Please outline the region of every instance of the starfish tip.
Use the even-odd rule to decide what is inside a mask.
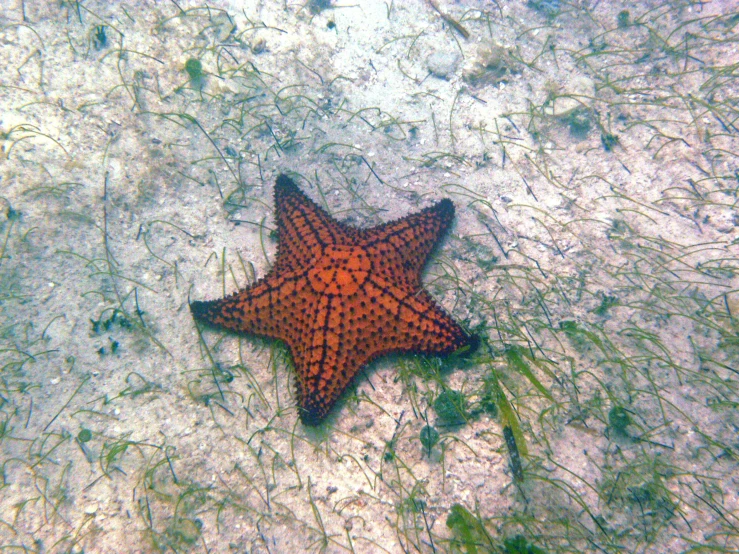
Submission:
[[[195,319],[202,321],[209,321],[211,318],[212,307],[212,302],[208,301],[192,301],[189,305],[191,313]]]
[[[437,214],[442,223],[442,229],[446,229],[451,223],[455,214],[455,204],[449,199],[445,198],[440,201],[430,208],[431,211]]]
[[[469,336],[467,343],[468,350],[464,353],[467,355],[471,355],[477,350],[480,345],[480,338],[477,334],[473,334]]]
[[[445,214],[449,214],[450,216],[454,216],[455,208],[454,204],[449,198],[444,198],[436,204],[436,208],[441,212]]]
[[[314,411],[303,408],[299,408],[299,416],[302,423],[306,426],[315,427],[322,423],[325,417]]]
[[[291,178],[284,174],[280,174],[277,178],[276,182],[275,191],[275,195],[277,195],[294,192],[299,190],[296,184]]]

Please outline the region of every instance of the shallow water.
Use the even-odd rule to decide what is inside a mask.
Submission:
[[[0,460],[0,545],[30,552],[140,552],[159,551],[334,552],[642,552],[731,551],[739,548],[736,447],[739,353],[739,214],[737,210],[737,34],[739,14],[731,3],[479,2],[346,3],[136,2],[7,2],[0,11]],[[360,372],[322,426],[304,427],[297,416],[291,357],[281,343],[195,326],[187,303],[232,293],[268,273],[277,253],[273,198],[274,179],[283,171],[335,218],[364,229],[397,219],[448,197],[456,204],[455,222],[426,267],[422,284],[453,318],[483,340],[474,356],[444,358],[400,354],[381,358]]]

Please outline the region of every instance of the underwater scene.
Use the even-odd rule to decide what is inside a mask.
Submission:
[[[601,0],[211,0],[0,0],[0,553],[501,553],[499,554],[739,552],[739,7],[734,0],[609,2]]]

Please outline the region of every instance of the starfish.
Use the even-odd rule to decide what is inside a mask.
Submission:
[[[245,289],[219,300],[191,302],[190,307],[194,318],[208,324],[246,334],[282,340],[287,344],[295,366],[298,412],[304,425],[317,425],[325,418],[339,397],[362,367],[377,357],[393,352],[447,355],[464,347],[475,348],[479,339],[463,330],[421,287],[421,272],[431,251],[452,222],[455,207],[448,198],[413,215],[368,229],[357,229],[334,219],[305,195],[288,176],[279,175],[275,188],[275,214],[278,233],[278,248],[275,264],[266,276]]]

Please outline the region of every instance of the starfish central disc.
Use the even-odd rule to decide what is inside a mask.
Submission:
[[[359,246],[329,245],[324,248],[323,254],[308,272],[308,280],[314,291],[320,294],[331,294],[341,296],[349,296],[356,293],[368,278],[371,265],[367,252]]]

